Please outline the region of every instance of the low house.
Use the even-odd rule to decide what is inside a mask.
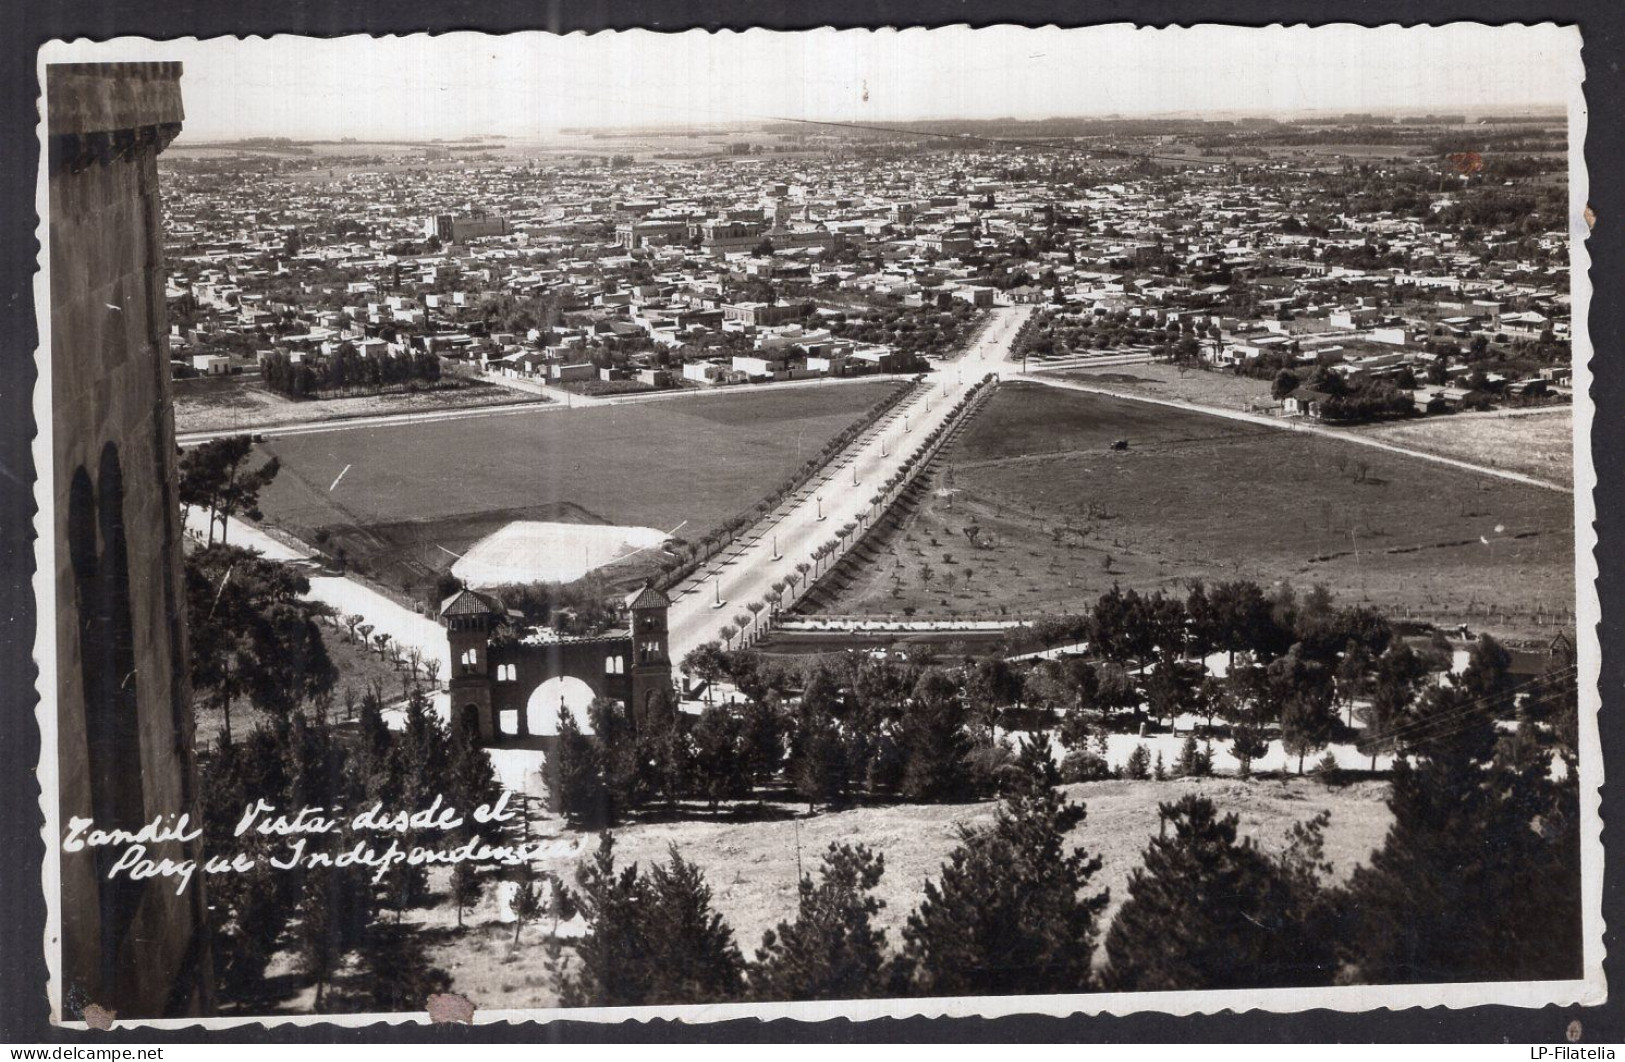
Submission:
[[[1287,416],[1304,416],[1314,419],[1320,419],[1323,415],[1324,405],[1334,397],[1329,393],[1301,386],[1285,397],[1282,409]]]
[[[1442,412],[1450,408],[1442,396],[1442,389],[1433,387],[1419,387],[1412,394],[1412,398],[1416,411],[1421,414],[1428,414]]]
[[[550,377],[557,382],[567,382],[593,380],[597,378],[598,373],[595,365],[589,361],[571,364],[554,363],[550,367]]]
[[[192,369],[202,375],[224,375],[229,373],[231,365],[231,360],[228,355],[210,353],[193,355],[191,359]]]

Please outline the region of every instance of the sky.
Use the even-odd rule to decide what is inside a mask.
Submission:
[[[1581,80],[1579,31],[1572,27],[1458,24],[1441,27],[1244,27],[1032,29],[1018,27],[778,32],[543,34],[314,38],[297,37],[50,42],[41,52],[41,61],[181,60],[187,143],[248,136],[379,139],[547,136],[562,127],[700,125],[785,118],[861,123],[939,118],[1033,118],[1120,114],[1432,111],[1438,113],[1528,107],[1564,107]]]

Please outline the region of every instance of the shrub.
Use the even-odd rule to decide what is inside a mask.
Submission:
[[[1103,757],[1091,752],[1076,750],[1065,755],[1060,768],[1060,780],[1065,784],[1096,781],[1109,779],[1113,776],[1110,766]]]

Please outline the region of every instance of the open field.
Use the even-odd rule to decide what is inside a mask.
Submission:
[[[374,575],[403,586],[423,585],[477,541],[516,520],[650,527],[696,539],[709,528],[752,505],[897,384],[879,383],[774,393],[705,395],[670,402],[555,411],[538,415],[413,423],[270,439],[263,449],[281,458],[283,471],[261,499],[266,520],[361,565]]]
[[[1271,383],[1218,370],[1183,369],[1167,363],[1145,363],[1126,366],[1072,369],[1056,374],[1062,378],[1107,390],[1153,398],[1179,401],[1231,410],[1248,411],[1259,405],[1270,404]]]
[[[517,521],[480,540],[451,567],[454,574],[474,588],[538,581],[571,582],[594,570],[635,552],[658,547],[666,538],[659,529],[607,525]]]
[[[256,431],[280,425],[366,416],[424,412],[495,405],[542,402],[544,398],[476,381],[455,389],[311,400],[295,400],[274,393],[262,386],[257,376],[197,377],[174,382],[176,434],[216,431]]]
[[[1529,411],[1472,413],[1363,427],[1355,430],[1390,443],[1495,468],[1505,469],[1569,485],[1573,485],[1573,407],[1564,406]]]
[[[903,805],[863,808],[805,817],[801,806],[769,806],[767,817],[751,822],[691,821],[632,825],[615,831],[617,866],[665,861],[671,844],[701,868],[714,892],[714,901],[746,955],[753,955],[765,930],[795,915],[797,866],[812,870],[830,843],[858,838],[885,856],[885,873],[875,894],[887,904],[876,918],[894,949],[901,945],[901,926],[957,841],[957,824],[990,821],[994,805]],[[1333,814],[1325,837],[1336,880],[1343,880],[1381,844],[1390,821],[1384,782],[1363,782],[1330,790],[1313,781],[1208,779],[1161,782],[1108,781],[1064,787],[1070,797],[1088,807],[1088,817],[1069,837],[1070,842],[1102,857],[1104,864],[1094,883],[1110,890],[1112,902],[1102,920],[1102,932],[1126,897],[1127,878],[1158,829],[1157,805],[1193,791],[1211,796],[1222,811],[1237,813],[1242,831],[1272,853],[1283,848],[1290,827],[1326,807]],[[489,1009],[555,1006],[545,942],[547,924],[526,926],[517,949],[496,888],[489,889],[458,931],[450,906],[406,915],[423,923],[430,961],[452,975],[453,988]],[[571,880],[577,863],[596,848],[594,838],[560,833],[560,854],[538,864]],[[543,836],[560,828],[555,820],[540,824]],[[580,922],[561,928],[561,936],[579,934]]]
[[[829,613],[1024,614],[1082,609],[1113,585],[1183,592],[1188,578],[1288,580],[1303,589],[1322,582],[1347,603],[1364,600],[1398,615],[1470,624],[1514,637],[1539,637],[1535,614],[1572,611],[1574,597],[1572,503],[1565,495],[1323,437],[1282,431],[1178,409],[1017,383],[1004,385],[947,454],[922,505],[864,547],[870,557],[818,604]],[[1128,440],[1125,452],[1110,449],[1115,440]]]

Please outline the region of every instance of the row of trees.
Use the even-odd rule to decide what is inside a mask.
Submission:
[[[399,355],[388,353],[360,353],[352,343],[344,342],[331,354],[318,359],[308,357],[295,362],[285,353],[278,351],[264,355],[262,377],[267,387],[278,393],[294,397],[311,397],[331,393],[376,392],[389,387],[437,383],[441,377],[441,365],[438,356],[419,350]]]
[[[1576,771],[1554,780],[1549,753],[1518,737],[1498,737],[1491,712],[1465,696],[1450,719],[1420,735],[1395,777],[1389,803],[1395,819],[1380,850],[1338,885],[1323,843],[1329,812],[1295,825],[1284,848],[1271,854],[1241,834],[1237,817],[1195,793],[1160,807],[1161,829],[1130,876],[1125,902],[1108,927],[1101,924],[1109,896],[1094,885],[1103,861],[1068,842],[1086,811],[1063,800],[1043,775],[1019,774],[988,825],[960,826],[959,842],[907,918],[895,950],[876,924],[885,857],[859,844],[831,844],[817,873],[800,878],[796,916],[766,933],[753,961],[746,960],[699,870],[674,848],[663,866],[616,868],[610,835],[577,873],[574,904],[588,924],[575,958],[558,976],[566,1004],[635,1005],[724,1001],[1184,990],[1567,978],[1579,975],[1581,932]]]
[[[825,443],[817,454],[810,458],[778,487],[770,491],[750,509],[727,520],[695,541],[675,543],[674,558],[664,563],[660,585],[667,589],[691,575],[703,563],[729,544],[739,531],[755,523],[808,483],[838,454],[919,386],[922,377],[917,377],[911,385],[897,387],[870,407],[855,421]]]
[[[1487,702],[1499,719],[1523,722],[1559,750],[1576,750],[1576,717],[1560,676],[1515,688],[1507,651],[1487,636],[1472,647],[1468,668],[1447,687],[1427,682],[1450,665],[1437,643],[1414,647],[1369,608],[1340,608],[1319,588],[1300,598],[1284,587],[1267,596],[1255,583],[1240,582],[1194,587],[1185,599],[1113,589],[1084,617],[1060,617],[1048,623],[1047,637],[1088,641],[1091,656],[1074,654],[1021,667],[997,658],[935,668],[849,657],[793,669],[749,651],[726,651],[716,643],[695,648],[682,663],[685,672],[709,684],[727,677],[745,698],[742,704],[712,706],[694,727],[674,726],[626,761],[649,765],[661,782],[634,784],[602,766],[621,754],[606,745],[617,732],[594,717],[591,737],[572,730],[557,760],[588,763],[590,801],[559,794],[558,810],[582,823],[616,822],[652,797],[626,799],[626,794],[661,792],[666,803],[702,798],[710,805],[782,788],[815,806],[839,806],[854,800],[967,800],[1002,792],[1005,772],[1022,760],[1052,760],[1051,736],[1061,745],[1060,776],[1069,781],[1150,775],[1151,764],[1107,764],[1106,736],[1193,715],[1207,719],[1207,741],[1224,740],[1245,775],[1277,738],[1302,773],[1308,758],[1336,740],[1353,741],[1372,760],[1405,752],[1408,736],[1455,711],[1451,698],[1465,690]],[[1227,649],[1233,658],[1223,677],[1206,673],[1200,659]],[[1018,749],[1008,738],[1012,728],[1031,733]]]

